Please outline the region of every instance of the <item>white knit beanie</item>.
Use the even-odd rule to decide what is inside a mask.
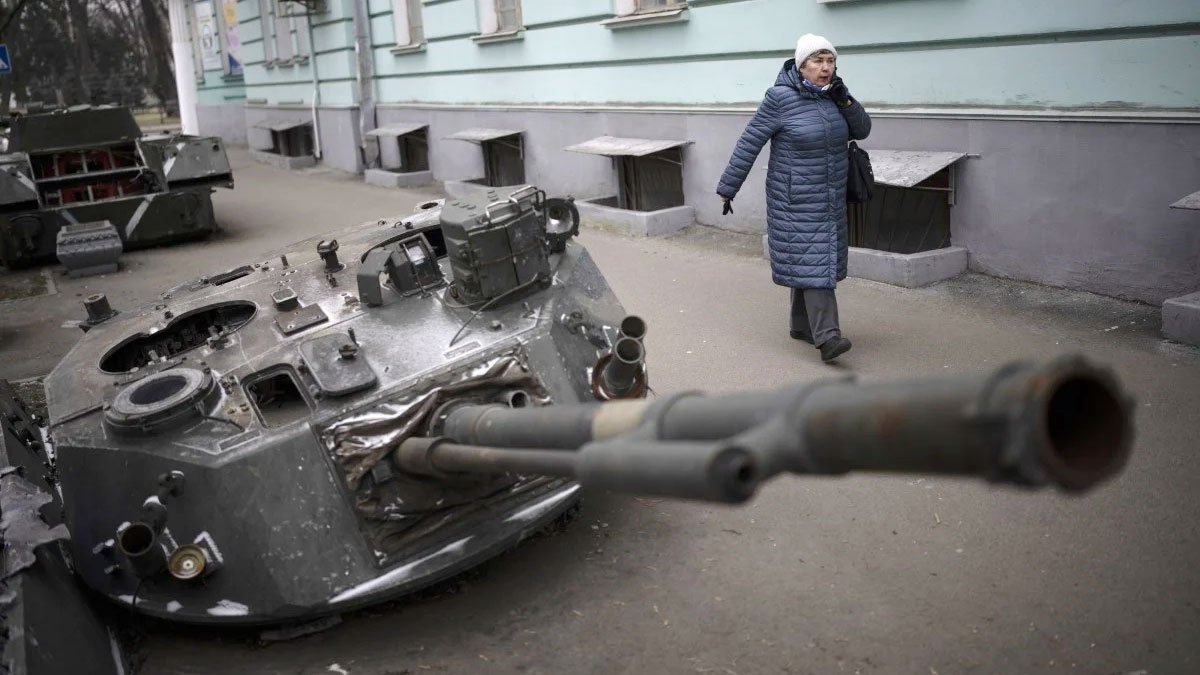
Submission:
[[[795,54],[795,66],[798,70],[806,59],[814,53],[823,50],[827,50],[833,54],[836,60],[837,54],[836,50],[830,41],[823,37],[809,33],[807,33],[798,38]]]

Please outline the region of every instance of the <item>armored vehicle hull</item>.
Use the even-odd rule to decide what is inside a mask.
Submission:
[[[570,211],[570,204],[528,188],[483,202],[426,203],[414,216],[367,223],[183,284],[136,311],[114,312],[101,295],[87,299],[86,334],[44,382],[73,568],[92,589],[138,612],[190,623],[275,623],[339,612],[405,593],[479,563],[535,532],[577,502],[580,486],[716,502],[744,502],[762,481],[781,473],[842,473],[853,470],[931,472],[977,475],[996,481],[1084,490],[1120,471],[1130,448],[1129,404],[1111,375],[1081,359],[1003,368],[982,376],[894,384],[814,383],[775,391],[711,397],[683,394],[648,401],[644,320],[626,314],[588,253],[552,214]]]
[[[389,437],[427,417],[452,391],[477,401],[574,402],[593,398],[587,369],[595,363],[597,336],[583,331],[618,323],[624,312],[585,250],[573,245],[556,258],[555,281],[464,326],[477,309],[455,305],[443,287],[403,297],[388,287],[379,306],[370,306],[354,292],[361,261],[388,243],[423,233],[448,273],[437,205],[402,221],[371,222],[336,234],[341,261],[327,270],[314,241],[304,242],[268,259],[172,289],[156,304],[120,314],[91,328],[45,381],[76,570],[90,587],[141,612],[196,623],[266,623],[347,609],[419,587],[476,564],[518,542],[575,504],[577,486],[569,480],[537,477],[493,477],[446,483],[391,474],[378,463]],[[164,556],[188,545],[202,549],[207,571],[191,580],[160,572]]]
[[[128,108],[80,108],[20,117],[12,121],[7,153],[0,156],[0,264],[10,267],[54,259],[58,231],[71,225],[106,221],[114,226],[126,250],[203,236],[217,229],[210,195],[216,187],[233,187],[232,173],[221,138],[183,135],[142,135]]]

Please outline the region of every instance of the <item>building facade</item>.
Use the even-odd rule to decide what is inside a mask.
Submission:
[[[241,52],[241,29],[238,17],[238,0],[196,0],[190,4],[186,15],[192,46],[192,64],[196,77],[196,110],[199,124],[206,134],[218,135],[231,142],[242,143],[246,142],[244,69]]]
[[[204,69],[202,132],[245,137],[252,147],[278,151],[288,125],[310,124],[312,139],[297,146],[336,168],[355,173],[378,165],[386,134],[420,126],[429,170],[435,181],[481,181],[494,174],[520,178],[553,193],[627,209],[641,202],[687,206],[687,220],[743,232],[764,231],[764,158],[755,165],[732,214],[724,217],[714,188],[738,136],[802,32],[826,35],[839,49],[839,73],[872,115],[875,129],[864,143],[890,181],[871,207],[855,215],[857,245],[893,250],[963,246],[977,271],[1155,303],[1200,289],[1200,225],[1194,212],[1167,206],[1200,188],[1200,4],[1190,0],[952,0],[203,0],[229,25],[224,8],[234,4],[243,82],[232,84],[224,65]]]

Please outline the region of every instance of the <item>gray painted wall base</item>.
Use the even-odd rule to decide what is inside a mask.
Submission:
[[[593,201],[577,200],[575,203],[579,211],[581,220],[590,220],[613,226],[626,233],[641,236],[656,236],[674,233],[692,224],[695,219],[695,209],[691,206],[687,205],[646,212],[635,211],[606,206]]]
[[[481,179],[470,179],[466,180],[445,180],[443,186],[444,192],[451,198],[473,198],[485,196],[490,192],[495,192],[498,199],[505,199],[507,195],[521,187],[523,185],[500,186],[494,188],[474,181]]]
[[[864,148],[978,153],[979,157],[959,161],[951,228],[952,241],[969,249],[971,270],[1157,304],[1200,288],[1200,268],[1194,260],[1200,241],[1195,212],[1166,207],[1200,186],[1200,166],[1187,148],[1200,147],[1200,124],[1117,121],[1043,121],[991,118],[909,118],[877,116]],[[523,130],[526,181],[554,196],[574,195],[578,201],[617,193],[617,182],[611,159],[564,151],[564,147],[601,135],[694,141],[683,149],[684,202],[693,206],[697,222],[737,232],[763,234],[766,220],[765,179],[769,153],[764,149],[739,192],[734,214],[722,215],[722,201],[713,191],[751,114],[683,110],[667,113],[602,110],[378,106],[378,124],[429,123],[430,161],[435,180],[483,176],[482,154],[477,145],[444,138],[468,127],[488,127]],[[775,71],[763,74],[763,88],[773,81]]]
[[[1200,291],[1186,295],[1165,300],[1162,306],[1162,334],[1169,339],[1193,345],[1200,346]]]
[[[965,272],[968,267],[968,252],[966,248],[953,246],[936,250],[911,254],[902,254],[849,246],[848,257],[848,276],[909,288],[917,288],[953,278]],[[763,258],[770,259],[767,235],[762,237],[763,247]]]
[[[316,162],[315,158],[309,155],[297,157],[290,157],[260,150],[251,150],[251,154],[253,159],[259,162],[272,165],[285,170],[293,170],[308,167],[315,166]]]
[[[384,187],[395,188],[415,187],[427,185],[432,182],[432,172],[428,170],[411,172],[395,172],[382,169],[365,169],[364,178],[367,184]]]
[[[317,109],[314,139],[314,153],[319,144],[322,166],[352,173],[359,173],[364,169],[359,148],[358,108],[321,108]],[[269,120],[282,121],[313,122],[313,113],[311,109],[295,106],[247,105],[244,109],[248,145],[253,150],[271,149],[270,133],[256,125]]]
[[[199,134],[218,136],[229,143],[239,145],[247,145],[247,128],[244,102],[239,101],[214,105],[196,105],[197,122]]]

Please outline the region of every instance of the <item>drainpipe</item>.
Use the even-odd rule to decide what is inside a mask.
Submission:
[[[197,98],[197,86],[190,33],[188,29],[187,12],[187,0],[168,0],[168,14],[171,36],[178,104],[181,120],[183,134],[198,134],[198,123],[196,110]]]
[[[314,155],[319,161],[322,157],[321,139],[319,127],[318,107],[320,102],[319,77],[318,78],[316,46],[314,39],[311,15],[305,13],[305,21],[310,53],[310,67],[313,89],[311,112],[314,136]]]
[[[355,36],[355,47],[357,70],[356,74],[359,94],[360,110],[360,133],[359,144],[361,156],[366,168],[378,168],[378,145],[370,143],[366,134],[376,128],[376,113],[374,95],[373,53],[371,49],[371,40],[369,14],[367,4],[368,0],[353,0],[353,17]]]

